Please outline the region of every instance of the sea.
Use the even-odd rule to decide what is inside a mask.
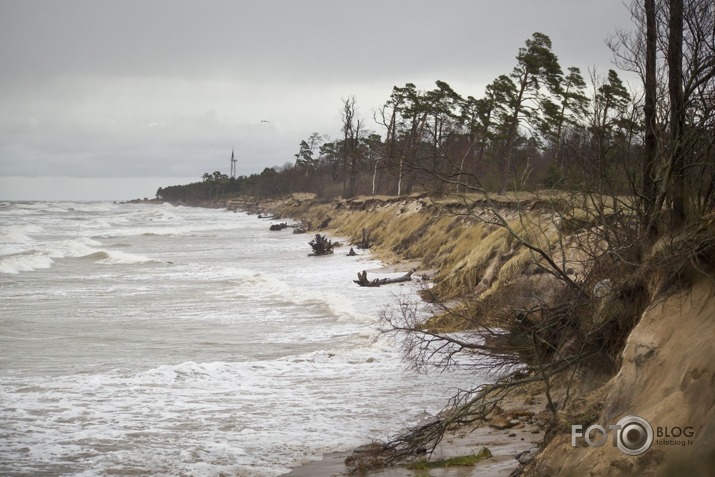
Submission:
[[[375,439],[384,439],[437,413],[458,388],[471,388],[485,378],[462,371],[416,371],[403,357],[400,340],[380,334],[379,316],[386,310],[416,299],[417,284],[362,288],[352,282],[360,270],[378,270],[381,264],[366,252],[356,257],[347,256],[348,246],[327,257],[308,257],[310,235],[268,231],[272,221],[239,212],[158,204],[117,204],[109,202],[0,202],[0,475],[44,476],[277,476],[333,451],[346,451]],[[376,271],[373,276],[394,276]]]

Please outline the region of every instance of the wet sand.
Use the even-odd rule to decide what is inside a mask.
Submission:
[[[493,455],[472,467],[455,467],[439,469],[415,470],[397,466],[355,474],[364,477],[507,477],[520,465],[515,457],[525,451],[536,451],[537,445],[543,438],[543,433],[536,424],[525,422],[514,428],[499,430],[485,425],[478,428],[463,428],[447,435],[436,449],[431,461],[452,457],[470,455],[478,452],[485,446]],[[344,460],[351,452],[327,454],[322,460],[303,465],[286,474],[287,477],[333,477],[349,475],[350,468],[345,465]],[[513,399],[503,407],[508,411],[514,409],[526,409],[537,414],[545,408],[540,401],[530,405],[523,405]]]

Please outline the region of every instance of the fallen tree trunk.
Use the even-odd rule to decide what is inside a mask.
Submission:
[[[387,278],[368,280],[366,271],[360,272],[357,273],[358,279],[353,281],[360,286],[367,287],[378,287],[382,285],[405,282],[411,281],[411,277],[415,270],[413,269],[405,275],[395,278]]]

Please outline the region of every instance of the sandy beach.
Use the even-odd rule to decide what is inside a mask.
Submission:
[[[353,475],[367,477],[508,477],[520,464],[515,458],[525,452],[535,452],[539,443],[543,438],[543,432],[533,419],[525,419],[513,427],[506,429],[497,429],[486,424],[479,427],[462,428],[448,434],[437,447],[430,460],[434,461],[477,453],[484,447],[488,448],[492,455],[475,465],[467,467],[454,467],[419,470],[398,466],[350,474],[351,468],[345,465],[345,460],[352,452],[326,454],[322,460],[303,465],[286,474],[287,477],[327,477]],[[544,403],[537,399],[529,404],[523,404],[524,398],[515,397],[504,401],[505,414],[517,410],[537,414],[544,409]]]

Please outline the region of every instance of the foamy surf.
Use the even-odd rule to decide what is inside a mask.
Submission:
[[[357,271],[376,267],[376,262],[339,253],[320,259],[308,257],[310,237],[268,231],[268,221],[222,211],[151,205],[18,203],[0,208],[0,222],[14,231],[0,248],[0,420],[0,475],[208,475],[277,476],[326,452],[345,450],[418,421],[425,413],[434,413],[466,376],[450,373],[428,376],[411,372],[401,358],[398,345],[378,337],[375,321],[384,306],[395,302],[395,295],[414,293],[409,286],[364,289],[351,283]]]

